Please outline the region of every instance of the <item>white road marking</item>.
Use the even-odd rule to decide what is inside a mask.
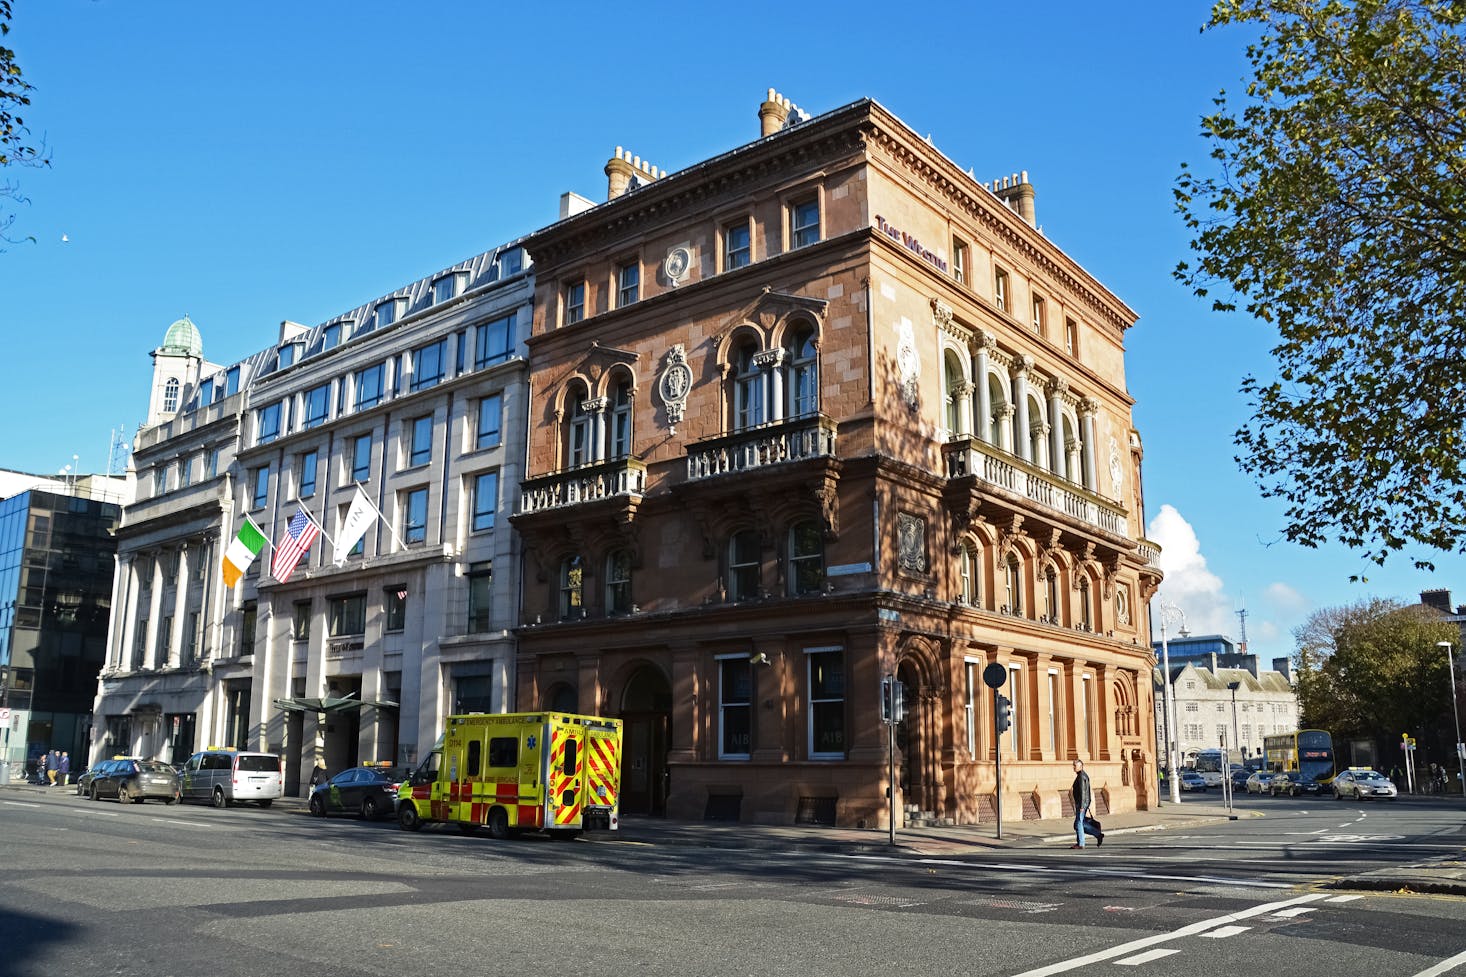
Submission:
[[[1335,903],[1348,902],[1364,898],[1360,895],[1338,895],[1330,898],[1324,901]]]
[[[1460,953],[1418,973],[1413,977],[1436,977],[1466,963],[1466,951]]]
[[[1289,907],[1323,899],[1324,894],[1309,894],[1278,902],[1263,904],[1252,908],[1212,919],[1186,925],[1170,933],[1159,934],[1132,941],[1115,947],[1017,974],[1015,977],[1049,977],[1054,974],[1064,973],[1094,963],[1106,961],[1178,939],[1203,933],[1216,927],[1249,918],[1270,914]]]
[[[1136,966],[1180,952],[1178,949],[1154,949],[1135,956],[1115,961],[1115,965]]]
[[[1250,929],[1252,927],[1236,925],[1228,925],[1200,934],[1200,936],[1208,938],[1225,938],[1239,934]]]
[[[1295,918],[1311,911],[1315,907],[1307,906],[1296,907],[1278,912],[1273,914],[1273,918]]]
[[[120,812],[103,811],[99,810],[91,810],[89,809],[80,813],[89,816],[95,816],[118,817]]]
[[[29,808],[38,808],[43,806],[35,803],[11,801],[4,801],[3,803],[10,806],[15,806]]]

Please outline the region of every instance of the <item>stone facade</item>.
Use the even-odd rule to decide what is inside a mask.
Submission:
[[[1103,810],[1153,804],[1155,769],[1147,603],[1160,579],[1154,546],[1144,540],[1139,448],[1123,374],[1123,337],[1135,314],[1033,227],[1033,187],[1017,175],[983,186],[871,100],[805,120],[771,92],[758,141],[669,175],[620,152],[607,166],[610,199],[526,238],[537,269],[527,475],[515,521],[527,549],[517,708],[563,708],[621,716],[626,723],[624,810],[775,822],[888,823],[888,735],[879,711],[882,678],[899,677],[909,711],[896,730],[897,794],[905,820],[974,823],[995,814],[994,757],[1001,751],[1006,816],[1061,817],[1076,756],[1086,760]],[[1013,729],[994,739],[993,700],[980,675],[997,663],[1016,714]]]

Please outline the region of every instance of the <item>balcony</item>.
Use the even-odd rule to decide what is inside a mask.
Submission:
[[[645,492],[646,470],[644,463],[633,458],[622,458],[607,462],[584,466],[526,480],[522,487],[519,515],[529,515],[619,497],[639,497]]]
[[[944,450],[947,477],[955,479],[970,476],[1053,511],[1058,512],[1119,537],[1129,538],[1127,513],[1123,508],[1053,474],[1028,463],[972,436],[961,436],[949,441]]]
[[[811,415],[795,419],[777,422],[699,442],[688,446],[687,477],[689,482],[730,474],[748,472],[788,463],[835,456],[836,423],[825,415]]]

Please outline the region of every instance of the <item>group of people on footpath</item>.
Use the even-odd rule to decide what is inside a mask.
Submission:
[[[63,786],[69,783],[70,771],[70,760],[68,751],[59,751],[54,749],[41,755],[39,760],[38,773],[41,783],[53,786]]]

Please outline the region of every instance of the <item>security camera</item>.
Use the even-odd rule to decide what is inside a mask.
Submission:
[[[756,652],[751,655],[749,660],[751,664],[762,665],[770,664],[770,660],[767,654],[762,652]]]

